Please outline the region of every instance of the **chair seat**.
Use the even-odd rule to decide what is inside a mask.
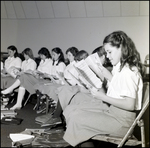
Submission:
[[[113,137],[105,135],[97,135],[95,136],[91,139],[96,140],[103,141],[113,143],[118,145],[121,141],[123,139],[119,137]],[[136,146],[141,144],[143,142],[139,141],[138,140],[135,136],[131,136],[133,137],[130,137],[126,143],[125,144],[125,145],[132,146]]]

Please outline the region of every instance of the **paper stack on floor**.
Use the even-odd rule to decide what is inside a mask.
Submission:
[[[14,143],[18,142],[22,144],[23,145],[27,145],[31,143],[35,137],[34,135],[25,134],[19,133],[15,133],[17,134],[11,134],[9,135],[11,139],[13,142]]]
[[[4,110],[1,110],[1,119],[4,117],[14,117],[18,114],[13,110],[9,110],[8,109]]]

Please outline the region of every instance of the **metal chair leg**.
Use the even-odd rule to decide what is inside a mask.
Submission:
[[[31,96],[31,95],[30,93],[27,99],[24,104],[24,107],[26,105],[29,100]]]
[[[145,136],[144,123],[143,119],[141,119],[141,120],[137,122],[139,127],[140,127],[141,131],[141,135],[142,147],[145,147],[146,143],[145,145],[146,141],[145,143]]]
[[[49,109],[49,97],[50,96],[46,95],[46,115],[48,113]]]

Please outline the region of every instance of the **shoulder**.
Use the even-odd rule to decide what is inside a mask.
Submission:
[[[126,64],[123,68],[122,71],[122,73],[124,77],[128,77],[129,80],[129,78],[132,79],[130,78],[135,79],[141,78],[141,76],[140,72],[139,72],[137,67],[135,66],[134,66],[130,69],[129,65]]]
[[[16,61],[22,62],[21,58],[17,57],[13,59],[17,60]]]
[[[23,62],[22,60],[22,65],[25,64],[25,59]]]
[[[30,58],[29,61],[30,62],[36,63],[35,60]]]
[[[53,62],[51,58],[47,59],[50,60],[48,61],[52,63]]]
[[[138,73],[138,68],[135,66],[134,66],[130,69],[129,65],[127,63],[122,69],[123,72],[126,72],[130,74],[134,74]]]
[[[59,65],[61,66],[65,66],[67,65],[63,62],[59,62],[58,66]]]
[[[46,62],[51,63],[52,63],[52,59],[50,58],[49,58],[45,60]]]

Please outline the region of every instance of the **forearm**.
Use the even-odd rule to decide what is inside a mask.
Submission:
[[[96,96],[97,99],[101,99],[101,100],[117,107],[123,109],[131,111],[134,110],[135,99],[127,97],[125,97],[122,99],[118,98],[114,98],[110,97],[105,94],[104,94],[100,96]]]
[[[101,68],[100,66],[101,73],[104,75],[102,76],[106,78],[104,79],[111,81],[112,77],[113,77],[110,71],[106,68],[102,66]]]
[[[68,79],[63,78],[62,80],[64,83],[64,85],[70,85],[70,83],[66,80]]]

